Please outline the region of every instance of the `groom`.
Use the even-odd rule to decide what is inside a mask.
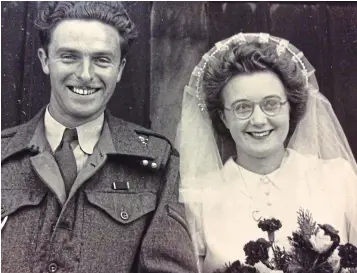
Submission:
[[[114,117],[105,109],[120,79],[126,63],[125,55],[135,36],[134,25],[121,4],[117,2],[42,2],[35,25],[39,28],[42,47],[37,51],[44,73],[50,76],[51,95],[49,104],[28,123],[2,131],[2,181],[1,185],[2,217],[2,272],[51,272],[96,273],[125,272],[196,272],[193,250],[183,208],[178,202],[178,157],[166,138],[149,130]]]

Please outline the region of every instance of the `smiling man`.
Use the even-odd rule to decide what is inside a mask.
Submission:
[[[83,273],[132,272],[196,272],[193,250],[183,208],[178,202],[178,157],[166,138],[149,130],[114,117],[105,109],[115,90],[116,84],[120,81],[126,61],[125,57],[129,47],[136,35],[134,25],[121,4],[117,2],[42,2],[39,7],[36,25],[40,31],[42,47],[37,51],[44,73],[50,76],[51,95],[49,104],[29,122],[2,132],[2,272],[79,272]]]

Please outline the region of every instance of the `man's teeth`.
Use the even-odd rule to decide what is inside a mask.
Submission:
[[[251,132],[252,135],[256,137],[262,137],[266,136],[271,132],[269,131],[266,131],[262,132]]]
[[[95,91],[96,93],[96,89],[84,89],[73,87],[72,90],[75,93],[82,95],[89,95],[94,93]]]

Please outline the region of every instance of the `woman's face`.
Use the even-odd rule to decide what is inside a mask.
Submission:
[[[264,109],[269,113],[269,109],[274,108],[274,104],[267,98],[274,97],[278,98],[280,102],[286,102],[287,100],[284,87],[278,76],[274,73],[269,71],[255,72],[250,74],[236,75],[229,80],[222,91],[222,98],[225,108],[232,108],[232,105],[240,105],[237,110],[245,117],[248,110],[249,101],[253,102],[252,112],[251,116],[245,119],[240,119],[235,115],[234,111],[224,110],[220,113],[221,119],[229,130],[233,139],[234,139],[238,154],[244,154],[250,157],[263,158],[271,155],[279,150],[284,148],[284,142],[287,136],[289,129],[289,102],[281,105],[280,111],[272,116],[266,114],[260,107],[259,103],[265,98],[266,101]],[[242,99],[246,102],[241,103]]]

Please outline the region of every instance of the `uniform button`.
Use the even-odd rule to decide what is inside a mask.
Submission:
[[[158,165],[156,164],[158,163],[152,162],[151,165],[152,168],[155,169],[156,169]]]
[[[58,269],[58,267],[56,263],[51,263],[48,267],[48,271],[51,273],[53,273],[57,271]]]
[[[123,211],[120,213],[120,217],[124,220],[125,220],[129,219],[129,216],[127,212]]]
[[[148,160],[142,160],[142,162],[143,166],[147,166],[149,164]]]

